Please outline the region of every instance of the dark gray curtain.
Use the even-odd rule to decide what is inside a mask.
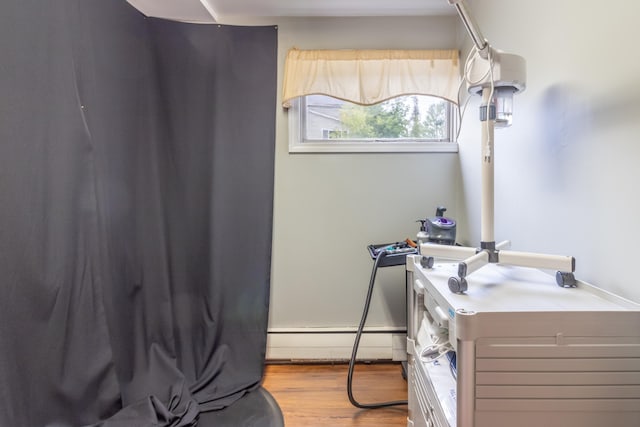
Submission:
[[[0,427],[104,426],[195,426],[199,412],[225,407],[259,385],[263,371],[269,293],[275,127],[277,30],[273,27],[241,27],[184,24],[145,18],[123,0],[3,0],[0,4]]]

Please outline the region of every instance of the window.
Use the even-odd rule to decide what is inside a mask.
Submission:
[[[454,141],[455,111],[460,80],[458,65],[458,52],[453,50],[323,50],[303,51],[291,48],[286,59],[283,92],[283,105],[289,109],[290,138],[290,152],[348,152],[367,151],[380,152],[409,151],[458,151]]]
[[[412,151],[457,151],[457,144],[452,143],[454,124],[453,104],[440,98],[418,95],[401,96],[370,106],[364,106],[323,95],[308,95],[298,99],[289,113],[290,131],[290,152],[345,152],[368,151],[381,152]]]

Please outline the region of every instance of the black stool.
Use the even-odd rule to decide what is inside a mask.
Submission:
[[[217,411],[201,412],[199,416],[198,427],[284,427],[284,419],[280,408],[275,400],[266,389],[260,387],[244,396],[230,406]]]

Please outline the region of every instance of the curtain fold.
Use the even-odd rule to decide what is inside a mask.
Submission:
[[[261,383],[265,353],[269,290],[276,102],[277,36],[276,28],[195,25],[145,18],[123,0],[5,0],[0,5],[0,251],[0,426],[49,427],[192,426],[201,412],[226,407]]]
[[[459,62],[459,52],[455,50],[307,50],[291,49],[286,56],[282,99],[284,107],[288,107],[292,99],[303,96],[315,94],[326,95],[361,105],[372,105],[400,95],[429,95],[439,97],[457,104],[460,79]]]

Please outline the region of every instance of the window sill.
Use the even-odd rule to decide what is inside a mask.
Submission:
[[[342,143],[338,144],[326,143],[317,143],[308,142],[304,143],[291,144],[289,147],[289,154],[304,153],[458,153],[458,144],[450,142],[441,142],[443,143],[431,142],[427,143],[421,142],[405,142],[383,143]]]

